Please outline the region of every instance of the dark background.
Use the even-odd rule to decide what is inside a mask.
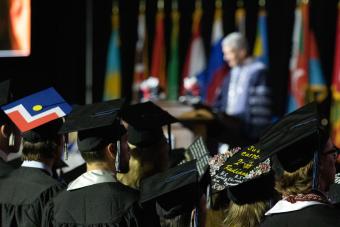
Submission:
[[[32,0],[32,52],[29,57],[5,58],[0,58],[0,80],[14,78],[22,94],[30,93],[53,85],[70,103],[77,103],[81,104],[85,102],[85,69],[87,5],[90,1],[92,7],[93,21],[93,101],[97,102],[102,100],[103,87],[106,63],[106,53],[111,30],[111,23],[112,1],[108,0],[64,0],[54,1]],[[291,40],[294,18],[295,0],[267,0],[266,5],[268,20],[268,28],[270,59],[270,76],[273,88],[275,105],[274,110],[277,115],[284,115],[287,99],[288,66],[291,47]],[[311,23],[316,35],[323,69],[328,85],[330,85],[333,65],[334,46],[337,8],[337,0],[310,0],[311,14]],[[129,102],[131,99],[131,87],[134,63],[138,8],[139,1],[119,0],[120,16],[121,53],[123,87],[123,95]],[[195,0],[183,0],[179,2],[180,20],[180,62],[182,67],[189,42],[191,30],[192,16]],[[247,36],[251,49],[254,43],[257,18],[258,0],[245,0]],[[202,34],[204,39],[207,56],[209,55],[210,35],[214,9],[214,0],[203,0]],[[234,12],[236,8],[236,0],[223,0],[224,26],[224,33],[227,34],[235,30]],[[146,0],[146,7],[149,47],[149,55],[153,44],[154,22],[157,4],[157,0]],[[170,20],[171,0],[165,0],[166,26],[166,43],[169,44],[171,24]],[[330,101],[330,96],[323,105],[325,113],[328,114]]]

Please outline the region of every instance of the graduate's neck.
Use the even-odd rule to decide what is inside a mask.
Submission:
[[[91,163],[87,163],[87,171],[98,170],[104,170],[108,171],[113,172],[113,168],[108,163],[104,162],[89,162]]]

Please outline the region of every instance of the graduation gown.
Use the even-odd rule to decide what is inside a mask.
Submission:
[[[49,203],[44,213],[43,221],[45,226],[71,227],[75,226],[108,227],[127,226],[131,227],[140,226],[149,226],[142,224],[142,214],[137,202],[139,195],[137,191],[122,184],[113,179],[108,179],[108,172],[95,170],[96,172],[90,171],[82,175],[70,184],[67,190],[61,193]]]
[[[340,225],[340,210],[336,209],[330,205],[322,204],[318,204],[306,207],[299,210],[281,213],[273,214],[265,217],[264,221],[261,223],[261,227],[311,227],[311,226],[316,227],[332,227]]]
[[[41,226],[41,219],[44,207],[50,199],[63,189],[63,185],[51,177],[48,173],[41,169],[26,167],[21,167],[18,169],[14,170],[5,178],[0,181],[0,202],[1,224],[2,227],[13,227],[17,226],[28,227],[33,227]]]
[[[14,168],[3,160],[4,159],[0,158],[0,178],[5,176],[9,174],[10,172],[14,170]]]

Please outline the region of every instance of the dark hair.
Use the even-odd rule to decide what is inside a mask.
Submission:
[[[85,151],[81,151],[81,154],[83,158],[87,163],[96,162],[101,161],[99,162],[105,161],[105,148],[98,150]]]

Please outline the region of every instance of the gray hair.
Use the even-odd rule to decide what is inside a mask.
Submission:
[[[248,46],[247,45],[247,41],[246,39],[241,33],[237,32],[233,32],[226,36],[222,41],[222,47],[227,46],[231,48],[232,49],[239,50],[243,49],[247,50]]]

